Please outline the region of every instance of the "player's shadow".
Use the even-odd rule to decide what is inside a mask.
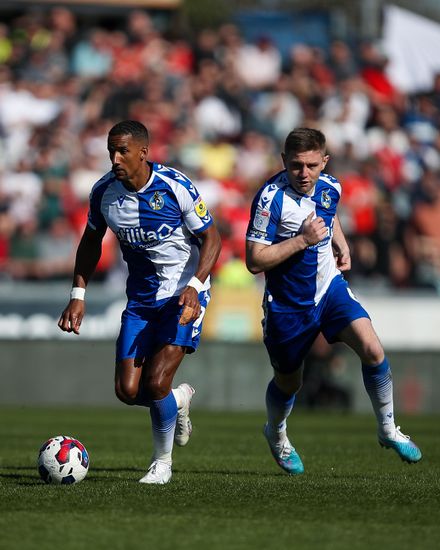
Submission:
[[[112,481],[116,482],[126,480],[133,473],[145,475],[146,468],[126,467],[94,467],[89,470],[87,477],[88,482],[96,483]],[[108,475],[113,472],[121,475],[112,475]],[[106,474],[105,477],[98,474]],[[128,476],[124,478],[124,474],[128,474]]]
[[[173,469],[173,473],[186,474],[204,475],[233,476],[239,476],[260,477],[273,477],[274,474],[269,472],[253,471],[234,470],[234,471],[226,469],[222,470],[216,469],[205,470],[187,469]],[[275,475],[279,474],[276,471]],[[281,473],[280,473],[280,475],[286,475]]]
[[[2,466],[0,469],[0,479],[14,481],[19,485],[24,486],[37,486],[43,483],[39,476],[35,466]],[[87,477],[88,483],[95,483],[126,480],[128,478],[123,475],[127,473],[129,478],[132,473],[145,473],[145,468],[129,467],[94,467],[89,470]],[[272,478],[275,476],[286,476],[281,472],[272,472],[251,471],[220,469],[209,469],[205,470],[197,469],[174,469],[172,473],[185,475],[189,474],[199,476],[207,475],[222,476],[246,476],[250,478]],[[108,475],[116,472],[120,475]],[[106,474],[105,476],[99,474]]]
[[[35,466],[2,466],[0,469],[0,479],[9,480],[17,480],[19,485],[36,485],[40,483],[40,480]],[[12,473],[17,471],[21,473]]]
[[[2,466],[0,469],[0,479],[13,481],[15,480],[19,486],[34,486],[43,484],[43,483],[38,474],[36,466]],[[98,483],[102,481],[121,481],[123,474],[138,473],[145,474],[145,468],[121,467],[95,467],[89,471],[87,478],[88,482]],[[122,476],[112,476],[107,474],[110,472],[118,472]],[[96,473],[106,473],[105,479],[102,475],[93,475]]]

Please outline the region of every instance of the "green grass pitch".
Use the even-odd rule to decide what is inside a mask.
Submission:
[[[421,447],[425,457],[416,465],[403,464],[393,451],[379,448],[375,435],[375,423],[372,416],[313,413],[298,408],[290,419],[290,433],[305,465],[305,475],[295,477],[284,474],[273,461],[261,432],[264,413],[229,413],[193,411],[194,433],[187,447],[174,449],[174,476],[167,486],[147,486],[136,483],[146,470],[151,452],[150,421],[148,411],[136,408],[95,409],[85,408],[66,409],[6,408],[0,410],[0,549],[24,549],[147,549],[347,549],[381,548],[394,549],[432,549],[440,546],[440,418],[428,416],[399,418],[404,433],[410,433]],[[49,486],[40,481],[35,467],[39,446],[49,437],[62,434],[74,436],[85,444],[90,454],[91,466],[86,480],[74,486]]]

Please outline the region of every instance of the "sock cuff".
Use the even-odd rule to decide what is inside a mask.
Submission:
[[[385,355],[383,362],[375,366],[368,365],[362,364],[362,370],[364,374],[377,375],[382,375],[386,374],[389,370],[390,368],[389,363]]]
[[[164,398],[160,400],[152,400],[150,406],[150,412],[153,423],[157,424],[161,423],[167,423],[174,420],[177,415],[177,405],[175,397],[172,391]]]
[[[278,403],[282,403],[288,406],[293,405],[295,400],[295,394],[290,396],[279,389],[273,378],[268,385],[266,393],[266,398],[274,401]]]

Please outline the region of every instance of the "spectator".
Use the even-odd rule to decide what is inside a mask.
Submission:
[[[422,179],[422,189],[424,200],[418,202],[414,209],[411,222],[414,230],[414,234],[412,240],[413,253],[416,260],[416,275],[418,283],[422,286],[433,288],[440,292],[440,224],[438,223],[440,219],[440,179],[438,173],[431,173],[427,172]]]
[[[9,251],[8,260],[6,263],[6,271],[13,279],[24,280],[31,280],[36,278],[36,271],[35,267],[38,260],[38,243],[37,232],[38,226],[36,218],[31,218],[21,223],[17,224],[16,230],[12,234],[9,246]]]
[[[339,82],[358,75],[359,71],[356,61],[354,58],[352,50],[347,43],[341,40],[335,40],[330,44],[329,59],[329,63],[336,81]]]
[[[239,26],[227,23],[216,29],[202,29],[193,37],[180,34],[177,27],[166,29],[144,10],[131,10],[119,21],[77,20],[77,16],[65,6],[24,12],[0,26],[0,268],[6,277],[23,278],[53,277],[50,273],[36,272],[34,259],[43,251],[34,246],[33,231],[50,243],[59,219],[68,220],[77,239],[76,228],[86,215],[84,200],[97,176],[107,165],[106,134],[115,121],[133,117],[145,122],[152,132],[151,157],[173,163],[200,180],[215,209],[225,245],[217,268],[241,258],[243,251],[243,227],[253,190],[273,169],[271,152],[292,127],[307,126],[323,129],[328,136],[333,172],[337,172],[344,186],[342,221],[357,258],[349,277],[360,277],[393,287],[421,286],[440,291],[436,282],[437,262],[430,215],[436,215],[434,184],[440,173],[440,77],[435,79],[432,91],[408,98],[391,84],[385,73],[387,60],[375,42],[349,43],[336,39],[327,52],[307,43],[294,43],[281,63],[281,53],[269,36],[261,36],[255,43],[245,40]],[[103,242],[106,249],[98,277],[105,280],[117,264],[113,242]]]
[[[302,107],[298,99],[291,92],[289,75],[281,74],[274,86],[258,94],[253,103],[252,109],[256,124],[256,128],[261,132],[272,136],[280,143],[291,129],[300,125],[304,115]]]
[[[68,221],[64,216],[55,217],[51,220],[47,231],[39,235],[37,241],[37,256],[38,260],[35,263],[35,275],[39,278],[43,278],[53,280],[61,278],[65,278],[71,275],[74,264],[77,241],[77,238]]]
[[[279,51],[274,45],[271,39],[267,36],[262,35],[257,40],[255,44],[244,44],[239,48],[238,53],[234,60],[234,67],[238,75],[245,85],[252,90],[261,90],[273,85],[277,82],[281,74],[282,59]]]
[[[72,73],[83,79],[98,78],[104,77],[109,74],[112,67],[113,60],[111,50],[109,43],[109,36],[103,29],[95,28],[89,31],[87,38],[81,41],[73,47],[72,58]]]
[[[0,64],[8,62],[11,57],[13,49],[11,41],[8,34],[8,29],[6,25],[0,23]]]
[[[323,130],[328,137],[329,147],[333,153],[341,153],[348,143],[352,148],[355,158],[359,159],[365,156],[365,130],[370,112],[370,105],[361,79],[357,75],[344,80],[340,81],[338,88],[323,101],[320,112],[321,116],[321,126]]]
[[[38,208],[42,194],[42,182],[40,178],[36,173],[32,171],[30,163],[25,160],[21,160],[16,166],[14,171],[6,172],[0,176],[0,192],[8,201],[8,210],[13,219],[19,224],[35,219],[38,214]]]
[[[0,279],[2,272],[6,271],[7,266],[10,255],[11,237],[15,228],[15,223],[9,212],[8,199],[0,194]]]
[[[388,63],[387,57],[381,50],[379,45],[369,40],[362,42],[359,49],[361,64],[361,75],[367,86],[371,102],[375,106],[379,106],[384,104],[388,104],[399,108],[403,106],[404,95],[395,88],[389,79],[386,73],[386,67]]]

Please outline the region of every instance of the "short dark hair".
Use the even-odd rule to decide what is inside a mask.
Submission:
[[[326,139],[324,135],[320,130],[309,128],[296,128],[289,133],[285,141],[284,150],[285,154],[293,152],[320,151],[325,154],[326,146]]]
[[[149,140],[149,134],[147,128],[143,124],[138,121],[134,120],[124,120],[114,125],[110,130],[108,134],[109,137],[113,136],[128,135],[132,135],[136,140],[148,142]]]

